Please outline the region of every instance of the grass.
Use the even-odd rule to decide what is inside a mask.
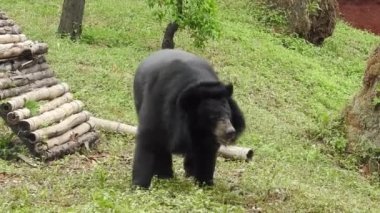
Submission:
[[[328,123],[337,116],[361,85],[366,59],[376,45],[380,44],[380,37],[354,29],[340,21],[337,26],[333,36],[327,39],[323,47],[315,47],[299,39],[274,33],[265,23],[268,19],[258,17],[265,13],[254,7],[247,7],[248,0],[224,0],[219,2],[222,34],[218,40],[210,41],[204,49],[195,48],[187,31],[180,31],[176,39],[177,47],[191,51],[209,59],[215,66],[222,80],[235,83],[235,96],[246,116],[248,129],[238,143],[255,149],[254,162],[246,163],[218,159],[215,188],[200,189],[189,180],[183,177],[182,160],[175,157],[175,179],[171,181],[154,180],[151,191],[130,191],[130,184],[134,137],[103,133],[98,150],[82,155],[76,154],[37,168],[32,168],[22,162],[11,160],[0,160],[0,209],[5,212],[215,212],[246,212],[257,206],[268,212],[379,212],[380,192],[379,184],[362,177],[354,164],[350,169],[342,168],[336,158],[324,152],[325,147],[310,139],[309,132],[330,131]],[[86,1],[83,39],[76,43],[56,37],[62,1],[54,0],[2,0],[1,8],[23,28],[25,34],[30,38],[48,43],[49,47],[48,62],[60,78],[69,84],[75,96],[86,104],[86,108],[97,116],[136,125],[136,115],[133,107],[132,84],[135,69],[140,61],[152,51],[159,49],[165,23],[157,23],[143,1],[130,0]],[[1,138],[0,143],[5,143],[7,135]],[[326,140],[333,139],[329,134],[325,134]],[[7,133],[3,126],[1,131]]]

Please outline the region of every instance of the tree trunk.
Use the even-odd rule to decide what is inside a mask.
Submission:
[[[69,35],[72,40],[75,40],[80,37],[82,30],[82,21],[84,12],[85,0],[64,0],[61,17],[58,32],[62,37]]]
[[[174,36],[179,27],[179,25],[175,22],[173,22],[168,24],[164,34],[164,36],[162,44],[162,49],[174,49],[175,45],[174,40]]]

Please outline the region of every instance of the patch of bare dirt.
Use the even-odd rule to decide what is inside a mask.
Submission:
[[[21,178],[17,175],[4,172],[0,172],[0,186],[4,185],[13,184],[17,184],[21,182]]]
[[[380,0],[338,0],[340,13],[342,18],[356,28],[369,31],[378,35],[380,35]]]

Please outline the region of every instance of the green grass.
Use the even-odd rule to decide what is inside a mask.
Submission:
[[[254,7],[247,7],[248,0],[224,0],[219,3],[222,34],[218,40],[210,41],[204,49],[195,48],[187,31],[180,31],[176,38],[177,47],[197,53],[209,59],[215,66],[222,80],[235,83],[235,96],[246,116],[247,130],[239,142],[242,146],[254,147],[255,151],[254,160],[249,163],[226,161],[219,157],[216,172],[216,186],[211,189],[200,189],[183,176],[182,159],[175,158],[175,179],[171,181],[154,180],[152,189],[148,191],[131,191],[130,187],[134,137],[109,134],[102,134],[102,142],[96,151],[84,155],[76,154],[37,168],[32,168],[23,162],[0,160],[0,210],[6,212],[207,212],[247,212],[257,205],[266,212],[380,212],[380,184],[373,183],[360,175],[357,168],[343,169],[335,158],[324,152],[325,147],[309,139],[309,132],[331,131],[326,124],[337,116],[360,87],[367,57],[380,41],[380,37],[351,28],[343,22],[339,22],[333,36],[327,39],[323,47],[315,47],[299,39],[273,33],[263,22],[268,19],[257,17],[266,14]],[[74,43],[65,39],[59,39],[55,34],[59,20],[62,0],[1,0],[1,8],[22,27],[29,38],[46,42],[49,46],[48,62],[60,78],[69,84],[74,95],[85,103],[87,109],[97,116],[136,125],[136,115],[133,107],[132,86],[134,72],[139,62],[151,52],[160,48],[165,23],[157,23],[143,1],[132,0],[86,1],[83,37],[81,42]],[[5,136],[0,139],[0,146],[4,141]]]

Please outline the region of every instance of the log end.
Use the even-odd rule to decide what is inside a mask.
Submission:
[[[246,154],[246,160],[247,162],[252,160],[254,153],[253,149],[249,149]]]
[[[39,139],[36,134],[35,134],[32,132],[28,133],[26,133],[24,137],[32,144],[35,144]]]
[[[24,132],[32,130],[31,129],[31,124],[29,122],[25,121],[20,121],[18,125],[20,131]]]
[[[7,114],[7,122],[11,124],[17,124],[15,123],[19,122],[20,118],[16,113],[12,112],[11,112]]]
[[[12,111],[12,105],[9,103],[4,103],[0,105],[1,114],[2,113],[6,114]]]

